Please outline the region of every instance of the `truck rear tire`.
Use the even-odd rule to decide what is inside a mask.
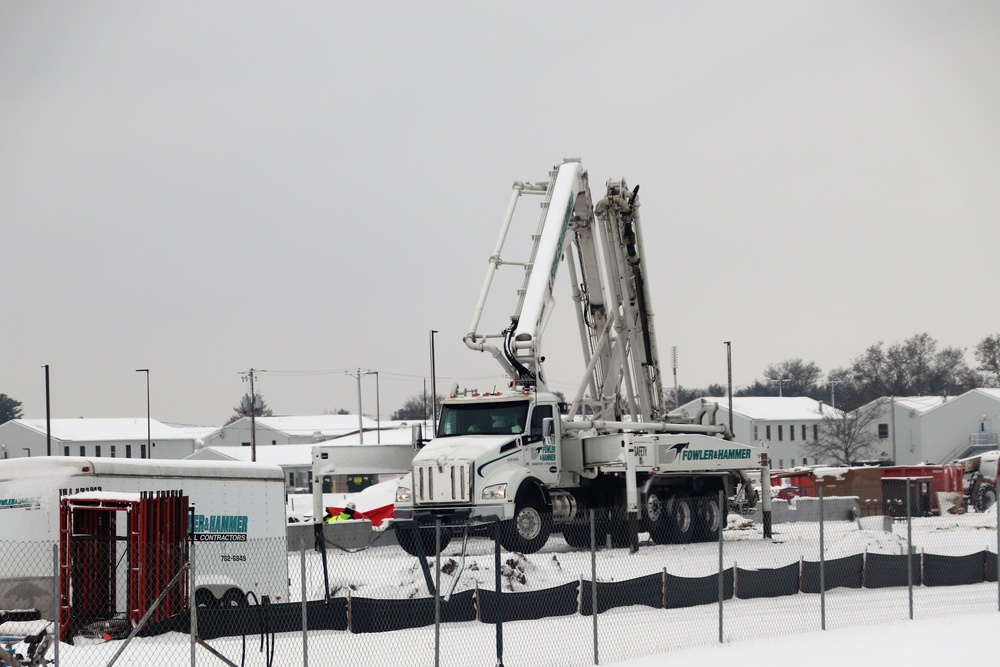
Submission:
[[[419,557],[421,548],[425,557],[437,556],[435,528],[422,528],[397,526],[396,531],[396,537],[399,544],[409,555]],[[449,530],[442,526],[440,539],[442,551],[446,548],[452,536]]]
[[[514,519],[501,523],[500,542],[505,549],[526,554],[534,553],[540,550],[547,542],[551,529],[551,515],[539,500],[532,499],[516,502]]]
[[[719,537],[719,532],[725,525],[727,518],[727,507],[720,507],[719,499],[717,495],[695,497],[695,540],[707,542],[718,541]]]
[[[694,504],[690,496],[686,492],[678,491],[670,496],[665,504],[667,519],[668,543],[685,544],[690,543],[694,537],[696,516]]]
[[[573,522],[565,524],[562,529],[563,538],[571,548],[588,548],[591,546],[590,529],[589,521],[575,520]]]

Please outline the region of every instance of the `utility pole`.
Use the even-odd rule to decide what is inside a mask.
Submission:
[[[256,462],[256,442],[255,419],[255,415],[257,408],[257,398],[254,383],[256,370],[251,368],[248,373],[243,374],[244,381],[249,380],[250,386],[250,394],[248,404],[251,420],[251,458],[252,462]]]
[[[828,381],[828,385],[830,386],[831,392],[831,407],[835,409],[835,385],[844,382],[842,381]]]

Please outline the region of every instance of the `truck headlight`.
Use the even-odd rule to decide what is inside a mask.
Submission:
[[[401,486],[396,488],[395,503],[411,503],[411,489]]]
[[[503,483],[483,488],[482,497],[484,500],[489,499],[504,499],[506,496],[506,490],[507,484]]]

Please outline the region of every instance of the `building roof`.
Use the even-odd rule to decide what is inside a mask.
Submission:
[[[359,425],[359,419],[357,415],[338,415],[320,415],[256,417],[254,421],[259,426],[264,426],[273,430],[292,436],[311,436],[317,433],[329,436],[341,435],[358,431]],[[361,427],[366,430],[377,428],[377,421],[363,416],[360,421]],[[250,417],[243,417],[227,426],[227,428],[242,427],[249,424]]]
[[[833,416],[841,411],[808,397],[733,397],[732,402],[734,415],[740,415],[751,420],[770,421],[819,421],[825,416]],[[702,399],[698,398],[671,412],[676,414],[683,410],[691,417],[695,416],[700,408]],[[718,414],[728,412],[728,397],[703,397],[706,402],[718,404],[719,411],[715,421],[720,421]]]
[[[99,418],[51,419],[51,434],[53,438],[63,442],[116,441],[147,441],[147,418]],[[150,418],[148,422],[148,434],[151,439],[159,442],[173,440],[196,440],[201,436],[194,433],[199,430],[193,427],[177,428]],[[8,422],[37,432],[43,435],[47,434],[46,419],[17,419]]]

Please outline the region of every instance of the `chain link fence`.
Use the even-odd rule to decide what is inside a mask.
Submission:
[[[50,543],[0,542],[0,665],[58,664],[68,667],[165,664],[294,665],[367,665],[398,661],[414,665],[592,665],[714,643],[933,616],[994,612],[1000,610],[1000,586],[997,582],[997,512],[829,520],[821,498],[799,499],[765,537],[760,521],[734,513],[728,516],[718,539],[659,545],[641,532],[634,552],[628,536],[598,529],[608,522],[591,511],[564,536],[554,531],[543,549],[529,555],[501,549],[492,526],[432,527],[428,544],[448,544],[437,556],[412,557],[395,542],[395,529],[372,530],[365,524],[324,526],[320,537],[304,525],[284,539],[237,542],[190,542],[180,547],[141,545],[126,540],[84,541],[61,551]]]

